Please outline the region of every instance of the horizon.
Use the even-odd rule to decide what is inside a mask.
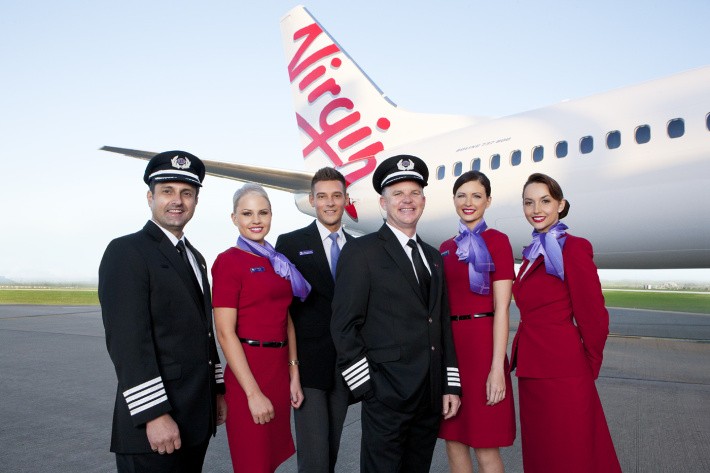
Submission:
[[[651,284],[655,285],[672,283],[689,285],[694,286],[707,286],[710,290],[710,280],[703,279],[699,277],[695,279],[688,279],[686,275],[675,277],[666,273],[670,272],[686,272],[689,270],[620,270],[600,269],[598,271],[601,283],[611,283],[637,285],[640,284]],[[38,278],[16,279],[9,278],[0,274],[0,287],[13,286],[40,286],[44,285],[51,286],[57,285],[68,286],[97,286],[98,282],[98,276],[93,279],[46,279]],[[648,272],[648,276],[622,274],[625,272],[631,272],[638,273],[642,271]],[[520,265],[516,262],[516,274]]]

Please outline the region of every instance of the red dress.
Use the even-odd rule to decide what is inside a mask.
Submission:
[[[486,382],[489,374],[493,356],[493,316],[460,321],[452,321],[452,329],[459,366],[463,396],[461,406],[456,416],[442,422],[439,433],[440,438],[457,441],[475,448],[493,448],[512,445],[516,436],[515,411],[512,386],[507,357],[504,368],[505,372],[506,394],[504,400],[493,406],[486,406]],[[443,258],[448,294],[452,315],[461,315],[493,312],[493,290],[487,295],[474,294],[469,287],[468,263],[458,260],[456,243],[452,239],[444,242],[440,248]],[[494,229],[488,229],[481,234],[491,255],[496,270],[490,274],[491,288],[494,281],[515,279],[514,262],[511,246],[506,235]]]
[[[609,320],[593,258],[592,246],[587,240],[568,234],[563,248],[564,280],[547,273],[542,255],[532,262],[525,260],[513,285],[513,292],[521,319],[511,350],[512,366],[518,378],[523,465],[525,473],[621,473],[620,467],[594,381],[601,367]]]
[[[224,375],[226,391],[225,398],[228,406],[226,428],[234,472],[250,473],[271,473],[295,452],[290,426],[290,396],[288,362],[288,347],[276,348],[252,346],[242,343],[250,369],[264,395],[270,399],[275,411],[274,420],[262,425],[254,423],[245,394],[228,365]],[[212,268],[213,284],[213,307],[237,308],[237,335],[242,338],[264,341],[282,341],[287,339],[287,324],[288,308],[293,296],[290,282],[275,273],[268,259],[236,248],[231,248],[217,256]]]

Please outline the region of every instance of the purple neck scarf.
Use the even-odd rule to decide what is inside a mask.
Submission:
[[[532,232],[533,239],[532,243],[523,249],[523,256],[532,264],[539,255],[543,255],[544,260],[547,273],[564,280],[564,271],[562,251],[566,237],[566,230],[569,228],[563,223],[559,221],[545,233]]]
[[[464,261],[468,262],[469,283],[471,291],[482,295],[486,295],[490,293],[490,272],[495,271],[495,267],[488,249],[480,234],[487,229],[486,221],[482,220],[471,230],[463,223],[459,221],[459,235],[453,239],[457,246],[456,254],[460,261]]]
[[[293,294],[295,297],[299,297],[301,301],[305,300],[311,290],[310,285],[292,263],[283,254],[276,252],[272,245],[266,241],[261,245],[251,240],[239,236],[237,242],[237,246],[242,249],[264,257],[268,258],[276,274],[287,280],[290,280]]]

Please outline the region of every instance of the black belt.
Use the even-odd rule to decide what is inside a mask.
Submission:
[[[245,343],[248,345],[252,346],[268,348],[280,348],[284,347],[288,345],[288,340],[280,341],[266,341],[264,342],[257,340],[243,338],[239,337],[240,342]]]
[[[452,321],[456,321],[469,320],[472,318],[477,318],[490,317],[494,316],[494,312],[487,312],[485,313],[472,314],[460,315],[452,315],[451,318]]]

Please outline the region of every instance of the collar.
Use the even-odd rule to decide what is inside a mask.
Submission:
[[[329,236],[332,232],[325,227],[321,222],[316,219],[315,223],[322,241],[324,241],[329,238]],[[345,238],[344,236],[342,224],[335,233],[338,233],[338,240],[343,242]]]
[[[176,246],[179,241],[183,241],[184,244],[185,242],[185,237],[184,233],[183,236],[180,240],[173,234],[169,231],[158,224],[155,220],[151,219],[152,222],[168,237],[171,242],[173,246]]]
[[[406,245],[411,238],[419,245],[418,237],[416,233],[411,237],[410,237],[405,234],[400,230],[391,225],[387,221],[385,223],[390,229],[396,237],[399,242],[404,249],[410,248]]]

